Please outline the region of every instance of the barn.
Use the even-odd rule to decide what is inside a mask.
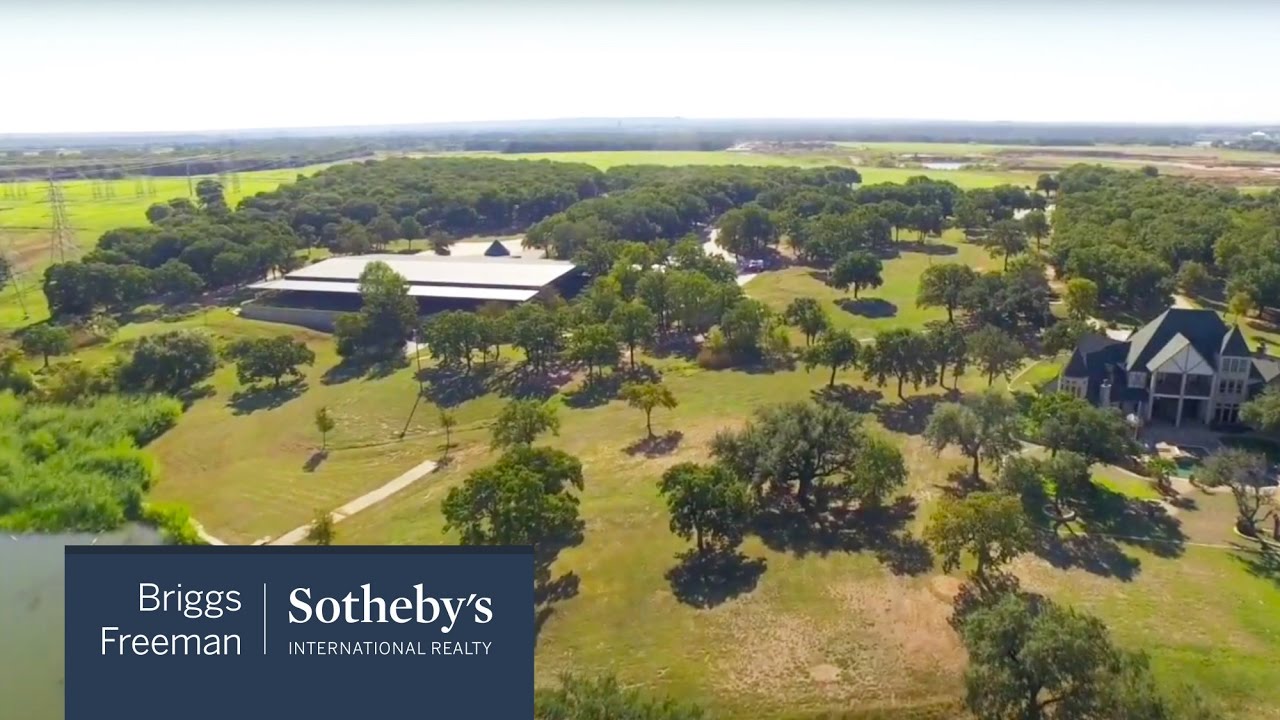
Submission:
[[[241,316],[330,330],[337,313],[357,311],[360,305],[359,278],[366,265],[375,261],[385,263],[407,280],[409,295],[416,300],[423,314],[449,309],[474,309],[490,301],[511,305],[526,302],[541,293],[553,292],[564,297],[573,297],[585,281],[580,269],[571,262],[541,259],[480,255],[460,256],[380,254],[328,258],[275,279],[254,283],[249,287],[260,292],[255,299],[241,307]]]

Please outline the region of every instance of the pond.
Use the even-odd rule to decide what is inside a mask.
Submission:
[[[152,545],[161,543],[159,535],[149,527],[129,526],[120,530],[101,534],[18,535],[0,534],[0,694],[4,707],[0,716],[25,720],[62,720],[64,716],[64,577],[63,548],[67,545],[94,544],[117,545]]]

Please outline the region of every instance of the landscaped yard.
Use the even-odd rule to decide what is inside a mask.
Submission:
[[[915,305],[921,272],[932,264],[945,263],[964,264],[979,270],[1000,268],[1000,260],[992,258],[984,248],[964,241],[961,231],[947,230],[941,240],[932,237],[925,246],[914,241],[906,242],[908,233],[903,233],[902,252],[895,258],[884,260],[882,272],[884,283],[881,287],[862,290],[856,300],[851,293],[828,287],[824,281],[824,271],[799,265],[761,274],[747,285],[748,294],[765,302],[779,313],[796,297],[814,297],[822,303],[837,327],[849,329],[861,338],[872,337],[877,331],[898,327],[922,328],[927,321],[947,319],[946,308],[920,308]]]

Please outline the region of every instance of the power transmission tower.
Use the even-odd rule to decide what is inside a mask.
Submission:
[[[69,251],[74,258],[78,251],[74,236],[74,232],[67,216],[65,201],[61,186],[50,176],[48,183],[48,196],[52,221],[52,232],[50,244],[50,262],[65,262]]]
[[[13,240],[11,236],[5,236],[0,232],[0,239],[5,240],[0,248],[0,252],[5,260],[8,267],[9,280],[13,283],[24,320],[29,319],[29,313],[25,301],[25,296],[22,284],[24,279],[22,271],[17,263],[13,249]]]

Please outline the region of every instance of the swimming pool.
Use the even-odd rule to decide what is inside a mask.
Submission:
[[[1183,445],[1178,448],[1188,454],[1177,458],[1174,462],[1177,467],[1175,474],[1179,477],[1184,478],[1190,478],[1201,464],[1202,460],[1210,454],[1207,448],[1196,446]]]

